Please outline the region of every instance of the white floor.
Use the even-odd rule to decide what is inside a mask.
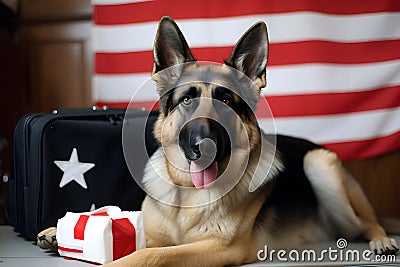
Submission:
[[[368,243],[360,241],[351,243],[343,249],[338,249],[336,242],[315,244],[304,249],[316,251],[316,262],[297,262],[289,261],[291,255],[292,258],[298,257],[292,251],[286,251],[286,254],[280,254],[282,260],[287,259],[288,261],[283,261],[278,259],[277,252],[273,253],[273,261],[269,258],[262,262],[251,264],[246,266],[250,267],[257,266],[268,266],[272,267],[279,266],[400,266],[400,254],[398,253],[393,262],[379,262],[374,258],[370,261],[363,260],[362,253],[368,249]],[[64,267],[71,266],[81,267],[96,266],[96,265],[76,260],[67,260],[54,253],[48,252],[40,249],[32,242],[27,241],[21,237],[9,226],[0,226],[0,267],[22,267],[26,266],[33,267]],[[346,251],[353,251],[357,250],[360,254],[360,261],[356,262],[347,262],[344,260],[352,255],[346,256]],[[400,245],[400,236],[395,236],[396,240]],[[259,256],[264,257],[264,251]],[[321,254],[323,250],[328,250],[325,253]],[[299,252],[299,259],[301,259],[301,252]],[[331,249],[331,255],[329,255],[329,249]],[[269,256],[272,251],[268,251]]]
[[[96,265],[74,260],[66,260],[54,253],[45,251],[36,246],[33,242],[27,241],[21,237],[9,226],[0,226],[0,267],[51,267],[61,267],[74,266],[79,267],[83,266],[87,267],[89,266],[94,267]]]

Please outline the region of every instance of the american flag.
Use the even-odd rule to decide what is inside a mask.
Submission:
[[[278,133],[305,138],[326,146],[336,152],[344,160],[360,159],[380,155],[400,148],[400,0],[338,0],[334,1],[308,0],[206,0],[198,1],[176,0],[92,0],[94,14],[93,35],[95,58],[95,68],[93,80],[94,101],[101,106],[126,107],[135,91],[150,75],[153,61],[152,48],[158,23],[161,17],[167,15],[176,20],[197,60],[219,62],[228,57],[233,46],[243,33],[257,21],[265,21],[269,32],[270,48],[267,69],[267,86],[262,92],[272,111]],[[138,98],[135,106],[150,108],[158,98],[155,91],[150,91]],[[258,115],[261,127],[266,127],[268,118],[263,118],[264,111],[260,109]]]

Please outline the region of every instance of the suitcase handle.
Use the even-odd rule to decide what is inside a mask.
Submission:
[[[93,106],[90,108],[71,108],[59,109],[55,109],[50,113],[55,114],[63,113],[62,114],[68,113],[67,114],[71,113],[74,114],[84,111],[86,111],[86,112],[91,110],[94,111],[126,111],[126,109],[118,108],[109,108],[109,107],[105,105],[106,106],[102,106],[102,108],[98,108],[97,106]]]

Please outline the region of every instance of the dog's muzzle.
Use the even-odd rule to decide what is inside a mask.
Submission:
[[[217,161],[221,160],[230,150],[230,143],[228,134],[222,125],[212,119],[204,118],[196,118],[185,124],[179,134],[179,145],[183,151],[186,158],[190,161],[195,161],[199,160],[204,162]]]
[[[229,137],[226,131],[221,124],[211,119],[205,118],[197,118],[188,122],[182,129],[179,135],[179,144],[190,164],[190,172],[192,181],[196,188],[210,188],[215,182],[218,170],[218,162],[230,152],[230,146]]]

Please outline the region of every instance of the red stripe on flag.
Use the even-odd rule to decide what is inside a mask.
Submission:
[[[268,66],[274,66],[294,64],[317,63],[344,64],[353,64],[372,63],[400,59],[400,40],[385,40],[383,41],[376,41],[356,43],[341,43],[325,41],[307,41],[287,43],[275,43],[270,45],[270,56]],[[139,52],[122,52],[118,53],[114,52],[110,53],[98,52],[95,55],[95,72],[99,74],[115,74],[140,73],[151,72],[153,61],[153,55],[152,51],[141,51]],[[233,47],[204,47],[191,49],[193,54],[198,60],[207,61],[218,62],[222,63],[224,59],[228,58]]]
[[[264,96],[275,118],[284,117],[324,115],[337,114],[353,112],[357,112],[381,109],[392,108],[400,106],[400,86],[395,86],[366,91],[338,93],[312,94],[296,95],[270,96]],[[114,108],[144,108],[148,110],[158,110],[158,100],[153,101],[121,102],[108,102],[100,101],[95,104],[100,107],[106,106]],[[256,112],[257,118],[262,118],[271,117],[269,110],[265,105],[265,101],[259,101]]]
[[[336,114],[354,112],[366,111],[380,109],[391,108],[400,106],[400,86],[394,86],[374,90],[355,92],[334,93],[316,94],[294,95],[272,96],[267,96],[265,97],[272,111],[274,117],[308,116]],[[267,117],[271,117],[267,109],[259,107],[256,114],[258,118]]]
[[[175,19],[212,18],[217,18],[263,14],[270,14],[307,11],[317,12],[329,14],[346,15],[382,12],[395,12],[400,11],[400,2],[396,0],[363,1],[355,0],[338,0],[333,4],[329,1],[315,1],[293,0],[289,3],[279,0],[253,0],[243,1],[221,0],[217,2],[211,0],[195,1],[173,0],[167,1],[150,1],[133,3],[110,5],[94,5],[94,22],[98,25],[104,25],[127,24],[152,21],[157,21],[163,16],[168,15]]]
[[[400,59],[400,39],[396,40],[385,40],[365,42],[343,43],[318,40],[314,40],[294,42],[284,43],[273,43],[269,45],[269,57],[268,66],[275,66],[296,64],[315,63],[344,64],[354,64],[373,63]],[[210,47],[192,48],[191,50],[194,56],[199,60],[218,62],[222,63],[224,59],[228,58],[234,46],[226,47]],[[146,59],[153,60],[152,55]]]
[[[134,73],[151,72],[152,68],[153,60],[153,51],[142,51],[140,52],[129,52],[113,53],[109,53],[95,52],[95,73],[100,74],[119,74]]]
[[[83,240],[84,240],[84,233],[87,222],[90,216],[86,215],[81,215],[78,220],[74,228],[74,239]]]
[[[360,140],[345,142],[336,143],[324,144],[325,147],[337,153],[340,158],[345,161],[372,157],[391,152],[400,149],[400,141],[399,143],[400,135],[400,131],[393,134],[383,137],[373,139],[365,140]]]
[[[122,218],[120,219],[113,219],[112,222],[113,249],[113,260],[116,260],[130,254],[136,250],[136,231],[134,227],[128,218]]]
[[[109,102],[99,101],[94,104],[98,107],[102,107],[106,106],[112,108],[137,108],[141,109],[143,108],[147,110],[158,110],[159,106],[159,105],[158,101],[154,100],[156,101],[143,101],[128,103],[130,102]]]
[[[313,63],[349,64],[354,64],[373,63],[399,59],[400,57],[400,40],[382,40],[380,41],[361,42],[351,43],[342,43],[326,41],[305,41],[286,43],[275,43],[270,45],[270,57],[269,66],[294,64]]]
[[[97,101],[95,104],[96,107],[101,108],[105,107],[112,108],[121,108],[126,109],[128,107],[129,103],[130,102],[111,102]],[[141,108],[140,106],[139,108]]]

